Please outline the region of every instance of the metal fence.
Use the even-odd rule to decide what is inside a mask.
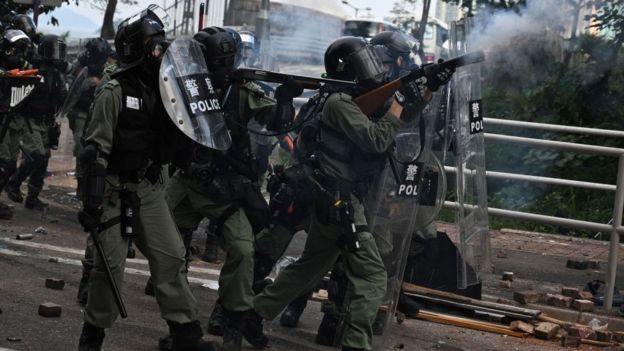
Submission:
[[[617,184],[607,184],[556,178],[491,171],[486,172],[486,177],[507,179],[596,190],[615,192],[615,197],[612,210],[612,220],[607,223],[600,223],[560,217],[489,207],[488,213],[494,216],[583,230],[610,233],[610,242],[608,264],[606,276],[606,288],[604,305],[608,310],[612,304],[617,268],[620,233],[624,233],[624,228],[622,224],[622,216],[624,208],[624,149],[583,144],[497,134],[485,133],[485,142],[496,143],[508,143],[537,148],[546,148],[555,150],[579,153],[597,156],[608,156],[618,159],[617,178]],[[618,131],[517,121],[505,120],[493,118],[484,118],[485,124],[524,128],[565,133],[572,133],[617,138],[624,138],[624,132]],[[452,208],[457,204],[452,202],[445,202],[445,206]],[[446,167],[446,171],[451,173],[457,171],[452,167]]]

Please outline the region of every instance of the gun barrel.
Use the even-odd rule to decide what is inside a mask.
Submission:
[[[485,56],[483,51],[475,51],[448,60],[440,64],[444,66],[445,65],[452,66],[455,68],[460,67],[471,64],[481,62],[485,60]]]

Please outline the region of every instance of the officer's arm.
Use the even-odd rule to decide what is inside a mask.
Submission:
[[[255,119],[261,124],[267,124],[276,113],[276,101],[262,92],[259,88],[250,86],[249,83],[241,87],[240,92],[240,98],[243,102],[242,106],[241,116],[249,118],[253,117]]]
[[[351,97],[345,94],[339,94],[339,97],[328,99],[323,111],[323,122],[345,134],[350,140],[362,150],[366,152],[377,153],[382,153],[386,151],[391,144],[398,129],[401,127],[402,123],[398,117],[401,114],[402,108],[398,103],[394,102],[388,112],[376,122],[372,122],[358,107],[352,100]]]
[[[117,125],[118,117],[122,109],[122,94],[121,87],[117,81],[114,80],[107,83],[96,96],[92,108],[92,118],[87,129],[85,140],[86,144],[94,144],[98,146],[99,155],[110,155],[113,145],[114,131]],[[101,162],[107,162],[101,158],[97,160]]]

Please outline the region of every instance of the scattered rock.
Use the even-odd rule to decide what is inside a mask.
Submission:
[[[596,338],[596,334],[594,330],[590,327],[581,325],[574,325],[567,328],[568,335],[569,335],[581,338],[582,339],[588,339],[595,340]]]
[[[506,259],[508,257],[506,252],[502,251],[499,251],[497,254],[497,258]]]
[[[536,337],[540,339],[546,340],[550,340],[555,337],[560,328],[559,325],[553,323],[547,322],[540,322],[534,330],[535,334]]]
[[[580,347],[581,343],[581,338],[574,336],[568,335],[564,335],[561,339],[561,346],[564,347],[576,348]]]
[[[60,317],[62,311],[62,307],[59,305],[51,302],[47,302],[39,305],[38,314],[44,317]]]
[[[40,234],[44,235],[48,234],[48,232],[44,227],[40,226],[41,227],[36,228],[34,232],[37,234]]]
[[[573,260],[569,259],[566,264],[567,269],[568,268],[580,270],[585,270],[589,268],[589,262],[584,260]]]
[[[512,272],[503,272],[502,279],[504,281],[508,281],[512,282],[514,277],[514,273]]]
[[[602,342],[609,342],[609,343],[613,341],[613,333],[609,331],[596,330],[596,340]]]
[[[563,287],[561,291],[561,295],[574,298],[579,291],[579,289],[572,287]]]
[[[587,291],[580,291],[573,297],[576,299],[587,300],[591,300],[593,299],[593,295],[591,292]]]
[[[16,239],[19,240],[30,240],[34,237],[33,236],[32,234],[18,234],[17,236],[16,234]]]
[[[22,339],[18,337],[7,337],[6,340],[10,342],[18,342],[22,341]]]
[[[63,289],[65,284],[64,280],[60,279],[52,278],[47,278],[45,282],[46,289],[47,288],[48,288],[56,290],[61,290]]]
[[[571,306],[573,299],[570,297],[565,296],[557,294],[547,294],[546,297],[546,302],[547,304],[552,306],[569,308]]]
[[[589,268],[592,269],[599,270],[600,268],[600,261],[598,260],[589,260],[588,263]]]
[[[512,282],[510,281],[503,281],[499,282],[499,284],[500,287],[510,289],[512,286]]]
[[[541,293],[536,291],[530,290],[526,290],[528,291],[518,291],[514,292],[513,299],[521,304],[525,304],[538,302],[540,299]]]
[[[510,327],[511,330],[524,332],[526,333],[533,334],[534,332],[534,326],[525,322],[517,320],[518,321],[515,321],[511,322]]]
[[[577,299],[573,301],[572,306],[574,309],[583,312],[589,311],[593,311],[594,305],[593,301],[581,299]]]

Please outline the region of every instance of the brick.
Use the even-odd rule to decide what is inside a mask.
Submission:
[[[561,346],[564,347],[578,348],[581,344],[581,338],[574,336],[568,335],[564,335],[561,339]]]
[[[589,268],[589,262],[584,260],[568,260],[566,264],[567,269],[568,268],[580,270],[585,270]]]
[[[38,314],[44,317],[60,317],[62,310],[61,306],[53,303],[51,302],[47,302],[39,305]]]
[[[572,308],[579,311],[584,312],[589,311],[593,311],[594,305],[593,301],[581,299],[577,299],[572,302]]]
[[[591,292],[587,291],[580,291],[573,297],[576,299],[588,300],[592,300],[593,299],[593,295]]]
[[[570,297],[565,296],[557,294],[547,294],[546,297],[546,304],[553,306],[569,308],[571,306],[573,299]]]
[[[571,287],[563,287],[561,291],[561,295],[574,298],[579,291],[579,289]]]
[[[514,292],[513,299],[521,304],[525,304],[538,302],[539,301],[542,294],[536,291],[530,290],[526,291],[518,291]]]
[[[538,323],[537,327],[535,327],[534,331],[537,338],[545,340],[550,340],[555,337],[560,328],[559,325],[553,323],[547,322],[540,322],[542,323]]]
[[[512,288],[512,282],[510,281],[503,281],[499,282],[499,284],[500,287],[509,289]]]
[[[514,273],[512,272],[503,272],[502,279],[504,281],[508,281],[512,282],[514,278]]]
[[[496,301],[496,303],[508,305],[514,305],[513,301],[503,298],[498,298]]]
[[[48,288],[56,290],[61,290],[64,288],[65,284],[64,280],[60,279],[52,278],[47,278],[45,282],[46,289],[47,288]]]
[[[579,325],[574,325],[567,328],[568,335],[574,336],[578,337],[582,339],[587,339],[594,340],[596,339],[596,335],[594,331],[591,327],[587,326]]]
[[[598,260],[589,260],[588,263],[588,268],[596,270],[599,270],[600,268],[600,261]]]
[[[609,331],[597,330],[596,332],[595,330],[596,336],[596,340],[602,342],[609,342],[609,343],[613,341],[613,333]]]
[[[497,254],[497,258],[506,259],[508,257],[506,253],[503,251],[499,251]]]
[[[519,321],[515,321],[511,322],[510,327],[511,330],[524,332],[526,333],[533,334],[535,329],[533,325],[517,320]]]
[[[614,340],[619,343],[624,343],[624,332],[622,332],[616,331],[612,333]]]

